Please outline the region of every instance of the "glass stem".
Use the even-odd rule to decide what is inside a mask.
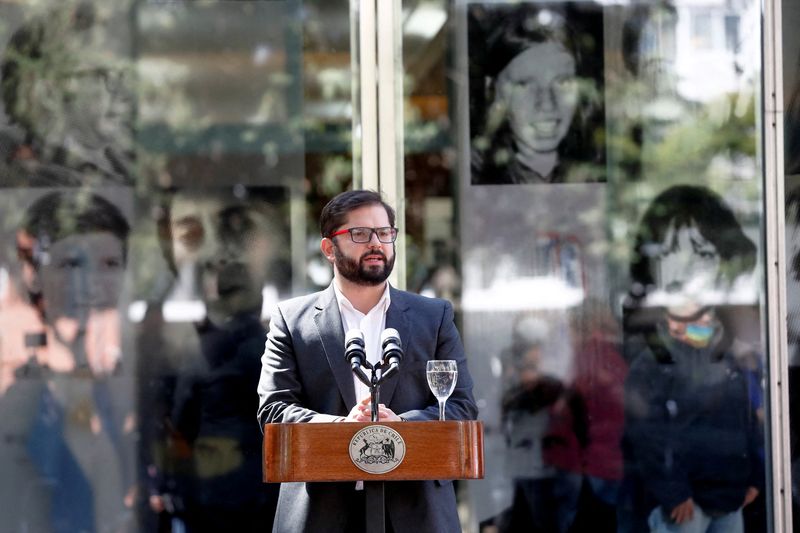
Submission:
[[[444,422],[445,418],[445,404],[446,400],[440,400],[438,401],[439,407],[439,420]]]

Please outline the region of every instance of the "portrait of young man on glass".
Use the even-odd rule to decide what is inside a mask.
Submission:
[[[605,149],[596,132],[604,128],[602,84],[603,61],[597,52],[602,49],[602,13],[599,6],[589,3],[580,8],[570,3],[555,4],[473,4],[469,5],[467,26],[469,55],[470,104],[469,121],[471,149],[471,183],[478,185],[501,184],[536,184],[604,181],[603,156]]]

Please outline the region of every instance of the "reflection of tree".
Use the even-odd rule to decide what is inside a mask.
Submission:
[[[3,181],[24,184],[80,185],[89,183],[124,184],[132,182],[133,107],[130,62],[126,56],[128,41],[124,6],[113,8],[86,1],[70,1],[37,14],[24,22],[11,36],[2,57],[2,96],[6,112],[13,124],[24,131],[24,140],[12,149],[7,159],[13,163]]]

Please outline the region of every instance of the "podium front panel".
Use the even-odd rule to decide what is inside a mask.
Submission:
[[[264,429],[263,460],[263,478],[265,482],[320,481],[467,479],[483,478],[483,427],[480,421],[424,421],[426,422],[319,423],[265,424]],[[370,473],[371,468],[389,470],[382,473]]]

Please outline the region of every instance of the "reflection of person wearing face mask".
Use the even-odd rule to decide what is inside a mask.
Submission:
[[[730,303],[740,303],[741,280],[755,266],[755,246],[741,229],[732,212],[718,196],[701,187],[677,186],[667,190],[654,199],[640,223],[631,270],[633,281],[627,324],[626,352],[632,361],[625,387],[626,405],[625,451],[628,473],[637,475],[649,501],[636,510],[652,531],[743,531],[742,509],[763,492],[764,474],[763,438],[759,413],[763,403],[758,367],[761,361],[750,352],[743,351],[718,312]]]
[[[132,393],[122,357],[118,303],[122,289],[129,226],[117,207],[102,197],[85,191],[61,191],[44,195],[29,208],[17,235],[17,245],[24,281],[40,320],[29,324],[27,334],[34,334],[39,341],[30,346],[31,357],[7,394],[12,398],[20,390],[36,391],[37,405],[29,420],[30,426],[26,442],[28,456],[43,482],[53,489],[49,493],[50,522],[55,531],[94,531],[125,522],[133,496],[132,461]]]
[[[589,165],[579,171],[581,164],[599,163],[590,137],[592,108],[598,83],[582,72],[578,62],[580,54],[574,33],[560,13],[546,9],[531,11],[523,8],[510,13],[489,37],[490,48],[483,68],[491,81],[484,131],[473,138],[473,184],[520,183],[543,183],[567,181],[597,181],[599,177]]]
[[[180,191],[172,196],[163,221],[164,246],[169,261],[180,278],[179,283],[194,293],[187,296],[199,299],[205,305],[206,317],[195,325],[201,353],[180,370],[169,416],[173,439],[186,443],[190,456],[190,467],[175,478],[163,480],[159,495],[150,500],[154,511],[164,510],[166,501],[181,501],[182,508],[173,510],[181,517],[188,532],[229,530],[245,532],[269,530],[277,499],[278,486],[261,482],[261,432],[252,415],[259,398],[256,392],[266,330],[261,322],[263,289],[269,282],[284,239],[276,205],[281,199],[276,189],[252,188],[237,196],[231,189]]]

